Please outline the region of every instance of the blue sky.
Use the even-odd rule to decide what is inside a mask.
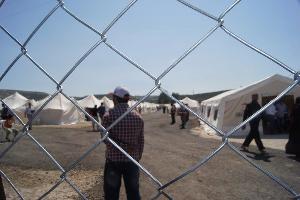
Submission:
[[[106,34],[108,42],[156,77],[166,69],[197,41],[216,25],[215,21],[196,12],[174,0],[139,0],[134,5]],[[161,82],[163,87],[169,91],[184,94],[200,93],[241,87],[276,73],[291,77],[291,74],[287,72],[276,64],[243,45],[225,33],[221,28],[214,33],[164,77]],[[300,71],[300,0],[250,0],[242,1],[224,17],[224,25],[230,30],[247,41],[278,59],[296,71]],[[29,42],[26,47],[30,56],[58,81],[66,74],[86,51],[101,38],[79,23],[59,8],[39,30]],[[115,86],[120,85],[126,86],[133,95],[145,95],[154,85],[154,81],[142,72],[130,64],[105,45],[102,44],[86,58],[70,76],[63,85],[64,92],[72,96],[82,96],[90,94],[104,94],[112,91]],[[23,44],[30,33],[57,3],[57,0],[6,0],[0,10],[0,24]],[[106,27],[130,1],[126,0],[79,0],[75,1],[65,0],[65,7],[77,16],[98,30],[102,32]],[[55,91],[55,85],[30,62],[24,55],[13,67],[0,83],[0,88],[39,91],[50,93]],[[7,67],[20,52],[20,47],[0,29],[0,75],[4,72]],[[233,1],[228,0],[191,0],[187,2],[218,17]]]

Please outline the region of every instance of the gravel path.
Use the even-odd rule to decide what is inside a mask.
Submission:
[[[273,199],[278,200],[289,199],[293,196],[280,186],[264,175],[227,147],[224,147],[219,154],[191,174],[169,186],[164,191],[175,199],[231,200],[236,199]],[[169,116],[161,113],[144,114],[145,126],[145,148],[141,164],[148,170],[163,184],[168,182],[179,175],[204,158],[219,147],[222,141],[218,138],[205,137],[196,127],[196,120],[190,120],[187,129],[180,130],[177,118],[177,124],[171,126]],[[38,148],[30,139],[24,138],[5,155],[0,164],[0,168],[11,180],[17,187],[26,199],[36,199],[48,190],[59,180],[60,171]],[[32,135],[56,158],[61,166],[65,168],[79,158],[99,137],[98,133],[90,131],[90,127],[84,126],[68,127],[33,127]],[[103,199],[102,182],[102,173],[104,165],[104,153],[105,147],[101,144],[73,170],[68,174],[68,178],[90,199]],[[251,152],[246,153],[247,157],[287,183],[296,191],[300,193],[300,162],[290,156],[286,155],[282,149],[269,146],[267,154],[260,154],[255,147],[251,148]],[[68,184],[64,182],[45,199],[80,199]],[[142,172],[140,186],[143,199],[150,199],[155,196],[157,186]],[[5,183],[6,192],[9,199],[18,199],[9,185]],[[126,199],[123,186],[120,199]],[[0,151],[4,149],[7,144],[1,144]],[[239,146],[238,140],[233,140],[234,145]],[[163,195],[157,199],[166,199]]]

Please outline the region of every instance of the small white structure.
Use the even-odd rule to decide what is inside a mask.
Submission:
[[[99,107],[101,103],[102,102],[93,95],[90,95],[80,100],[78,100],[78,104],[83,108],[87,108],[85,107],[93,108],[96,104],[98,108]]]
[[[142,108],[142,112],[147,113],[153,112],[157,111],[157,108],[158,104],[146,102],[142,102],[140,105]]]
[[[259,98],[258,102],[260,105],[265,104],[264,99],[270,99],[276,96],[289,86],[294,81],[287,77],[277,74],[260,81],[259,81],[247,86],[233,90],[228,91],[206,100],[201,103],[200,114],[216,127],[226,132],[230,130],[243,121],[243,113],[245,109],[246,104],[251,102],[252,94],[258,94]],[[293,90],[287,93],[294,99],[300,95],[300,87],[296,86]],[[249,125],[246,130],[239,130],[238,134],[246,134],[249,130]],[[260,123],[260,130],[262,133],[262,123]]]
[[[101,104],[102,102],[106,108],[106,110],[110,109],[114,107],[114,105],[113,101],[108,98],[105,96],[100,99]]]
[[[77,109],[72,102],[71,102],[65,97],[60,93],[59,93],[47,104],[39,114],[35,120],[37,124],[56,125],[75,124],[82,120],[80,113]],[[42,104],[48,100],[50,96],[49,96],[44,99],[40,101],[38,101],[37,106],[34,107],[35,110],[40,109],[38,108],[42,106]]]
[[[196,113],[198,113],[200,108],[200,104],[199,103],[197,100],[190,99],[189,97],[185,97],[184,99],[180,100],[182,103],[186,104]]]

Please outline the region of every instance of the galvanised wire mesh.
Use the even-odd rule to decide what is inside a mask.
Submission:
[[[300,194],[295,191],[289,185],[254,162],[229,142],[229,137],[253,119],[264,112],[269,106],[277,101],[299,84],[300,80],[300,74],[296,71],[271,55],[256,47],[229,30],[225,25],[225,17],[241,0],[236,0],[233,4],[228,6],[219,16],[215,16],[183,0],[176,0],[181,4],[189,8],[193,11],[212,19],[215,23],[209,32],[208,32],[188,49],[184,51],[181,56],[157,77],[153,75],[125,54],[109,43],[109,31],[116,23],[121,18],[131,9],[138,0],[131,0],[128,4],[111,22],[104,30],[98,30],[93,27],[78,17],[70,11],[62,0],[57,0],[55,7],[47,14],[29,35],[24,43],[19,42],[17,38],[4,27],[0,25],[1,30],[6,34],[20,47],[21,51],[9,65],[0,78],[0,82],[15,65],[18,60],[23,57],[27,58],[30,62],[53,82],[56,86],[56,90],[34,114],[32,118],[26,124],[1,98],[1,102],[5,104],[22,125],[22,133],[18,135],[15,139],[0,155],[0,160],[11,150],[13,146],[17,145],[21,138],[26,137],[33,141],[39,148],[53,163],[61,173],[59,180],[46,192],[38,198],[43,199],[64,182],[70,185],[71,188],[79,194],[82,199],[88,199],[67,175],[73,169],[97,147],[105,141],[109,142],[117,148],[133,162],[151,179],[157,188],[157,192],[152,199],[156,199],[162,195],[169,199],[173,198],[165,192],[166,188],[188,175],[192,173],[205,164],[219,153],[226,146],[262,173],[267,176],[283,188],[292,195],[294,199],[300,199]],[[184,59],[197,48],[218,29],[222,30],[227,34],[248,48],[249,48],[273,62],[290,73],[294,76],[294,82],[290,85],[276,97],[246,120],[241,123],[228,132],[224,132],[213,125],[197,113],[192,110],[170,94],[161,84],[161,80]],[[112,139],[111,140],[109,131],[129,113],[142,103],[146,99],[157,90],[159,90],[186,109],[211,128],[222,138],[222,142],[219,147],[180,175],[165,183],[161,183],[158,178],[152,175],[148,170],[135,160]],[[132,65],[132,67],[137,68],[153,80],[153,88],[133,105],[130,109],[121,116],[106,129],[90,115],[73,99],[63,91],[62,85],[74,71],[84,60],[88,59],[89,56],[97,47],[105,45]],[[88,149],[76,160],[65,168],[43,147],[37,139],[32,136],[29,126],[49,102],[60,93],[70,101],[91,120],[98,124],[101,130],[102,136],[99,140]],[[60,9],[64,11],[80,24],[101,37],[86,53],[82,56],[64,76],[61,80],[57,80],[40,65],[36,60],[31,57],[27,49],[28,43],[38,34],[39,30],[50,17]],[[6,180],[16,193],[20,199],[24,199],[23,196],[18,189],[6,174],[0,170],[1,176]],[[0,7],[6,2],[3,0],[0,3]]]

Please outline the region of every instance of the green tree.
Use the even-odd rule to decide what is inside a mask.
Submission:
[[[181,99],[181,97],[179,93],[174,93],[173,91],[172,96],[179,100]],[[175,101],[173,100],[171,100],[171,103],[175,103]]]
[[[158,98],[158,103],[161,104],[166,104],[170,103],[170,98],[165,94],[161,92],[161,93]]]
[[[169,97],[165,94],[163,93],[161,93],[158,98],[158,103],[162,104],[166,104],[173,103],[176,101],[174,101]],[[179,100],[181,96],[179,95],[181,94],[175,93],[173,91],[172,96]]]

